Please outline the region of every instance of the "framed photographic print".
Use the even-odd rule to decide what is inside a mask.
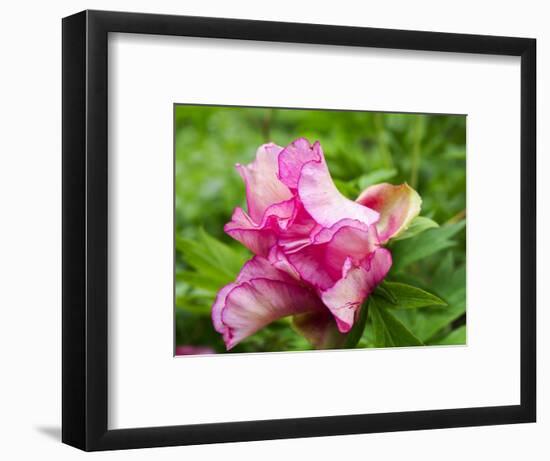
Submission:
[[[536,421],[535,327],[536,288],[535,39],[242,20],[93,11],[85,11],[63,19],[63,441],[85,451],[529,422]]]

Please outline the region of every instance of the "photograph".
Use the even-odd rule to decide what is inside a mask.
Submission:
[[[331,461],[343,457],[393,461],[550,460],[550,398],[540,399],[540,390],[550,389],[550,334],[540,334],[550,327],[550,243],[550,181],[543,180],[550,171],[550,90],[550,16],[545,2],[461,2],[450,9],[433,0],[382,2],[265,2],[208,0],[181,2],[60,2],[5,2],[2,28],[2,165],[2,345],[1,460],[105,461],[146,460]]]
[[[467,345],[466,290],[466,114],[434,114],[287,108],[218,106],[174,104],[174,354],[178,356],[220,354],[457,345]]]

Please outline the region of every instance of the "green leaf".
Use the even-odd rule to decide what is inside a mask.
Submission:
[[[203,299],[200,297],[196,297],[192,295],[181,295],[176,297],[176,306],[178,309],[189,313],[206,316],[210,316],[211,310],[211,304],[212,304],[210,300]]]
[[[362,190],[372,185],[387,181],[397,175],[397,170],[392,168],[393,169],[380,169],[367,174],[361,176],[357,179],[357,183],[360,190]]]
[[[392,240],[396,241],[408,239],[417,235],[429,229],[439,227],[439,224],[429,218],[421,216],[416,216],[410,224],[408,228],[402,233]]]
[[[176,249],[181,253],[183,262],[188,266],[184,269],[178,267],[176,273],[176,308],[192,314],[206,316],[210,315],[211,310],[216,294],[221,287],[234,281],[248,255],[244,251],[240,251],[216,239],[200,228],[195,239],[176,237]]]
[[[197,241],[185,238],[176,238],[176,247],[183,255],[184,262],[195,270],[211,277],[224,280],[228,274],[226,274],[224,268],[216,268],[216,262],[202,244]]]
[[[247,254],[239,251],[214,238],[201,229],[198,234],[197,238],[194,240],[178,237],[176,239],[176,247],[183,255],[184,261],[194,269],[199,274],[202,281],[210,280],[212,287],[220,287],[234,280],[241,268],[247,258]],[[182,276],[190,278],[189,274]]]
[[[369,310],[372,321],[374,340],[375,347],[392,347],[415,346],[424,345],[406,326],[386,309],[380,306],[376,297],[371,297],[369,304]]]
[[[428,315],[426,315],[423,322],[419,322],[418,329],[418,335],[425,341],[427,341],[435,335],[441,330],[463,315],[466,311],[464,304],[459,304],[448,307],[448,309],[435,310]]]
[[[216,239],[201,228],[199,231],[199,239],[203,244],[212,259],[218,267],[233,278],[237,275],[248,257],[248,253],[243,251],[239,251],[234,247],[232,247]]]
[[[430,306],[445,306],[448,304],[437,296],[424,290],[414,286],[402,283],[385,281],[381,286],[383,290],[390,293],[393,299],[388,302],[386,296],[378,302],[386,307],[401,309],[412,309]]]
[[[466,273],[464,264],[454,267],[452,251],[449,251],[435,270],[434,276],[429,285],[429,290],[437,293],[441,298],[447,302],[448,306],[432,306],[427,308],[394,310],[396,316],[424,342],[438,339],[445,329],[449,328],[450,324],[466,313]]]
[[[397,303],[397,299],[389,290],[385,288],[385,284],[386,282],[381,283],[383,284],[378,285],[374,294],[379,296],[379,297],[383,298],[387,301],[392,304],[396,304]]]
[[[218,279],[203,274],[203,273],[191,271],[176,271],[176,281],[184,282],[193,287],[198,288],[212,292],[213,297],[219,288],[220,288]]]
[[[424,342],[428,342],[442,330],[447,327],[453,322],[465,314],[466,310],[465,299],[445,307],[432,307],[424,309],[412,310],[395,310],[395,314],[404,314],[410,312],[418,313],[408,322],[406,318],[400,316],[400,318],[408,327],[414,331],[418,338]]]
[[[462,325],[448,334],[447,336],[436,342],[433,344],[444,345],[466,345],[466,325]]]
[[[458,223],[427,230],[413,239],[409,239],[397,241],[391,245],[392,254],[394,263],[392,269],[397,272],[402,270],[412,263],[438,252],[456,245],[456,243],[450,239],[465,227],[465,220]]]
[[[452,277],[454,270],[455,265],[453,251],[451,250],[446,253],[446,255],[441,258],[440,262],[437,266],[434,274],[432,278],[432,283],[435,287],[439,287],[444,288],[448,287],[448,280]]]
[[[446,300],[448,304],[464,304],[466,297],[466,269],[464,264],[455,268],[453,262],[453,257],[451,251],[442,261],[433,277],[431,285],[434,291],[436,291]]]

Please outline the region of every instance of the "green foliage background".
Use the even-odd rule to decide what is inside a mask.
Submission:
[[[419,192],[423,200],[421,215],[430,218],[441,226],[417,233],[413,238],[396,241],[390,245],[395,262],[386,280],[414,285],[436,295],[447,303],[417,308],[407,308],[379,297],[370,304],[365,330],[361,331],[353,347],[376,347],[430,344],[464,344],[466,339],[465,318],[465,295],[466,135],[466,116],[438,115],[196,106],[176,105],[175,113],[176,344],[208,346],[219,352],[226,351],[220,336],[212,329],[210,310],[217,290],[234,279],[244,261],[250,257],[247,250],[224,234],[223,228],[237,205],[246,209],[244,186],[234,167],[235,163],[247,163],[253,160],[257,147],[268,140],[284,147],[298,137],[321,142],[332,176],[341,192],[354,200],[365,187],[379,182],[408,183]],[[293,330],[290,321],[283,319],[265,328],[234,348],[231,352],[306,350],[312,347]]]

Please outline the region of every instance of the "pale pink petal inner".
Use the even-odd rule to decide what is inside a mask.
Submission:
[[[380,213],[380,219],[377,225],[381,243],[386,243],[389,239],[398,235],[407,228],[411,221],[419,214],[421,207],[421,199],[417,192],[405,183],[400,185],[393,185],[386,183],[371,186],[361,193],[356,201]]]

